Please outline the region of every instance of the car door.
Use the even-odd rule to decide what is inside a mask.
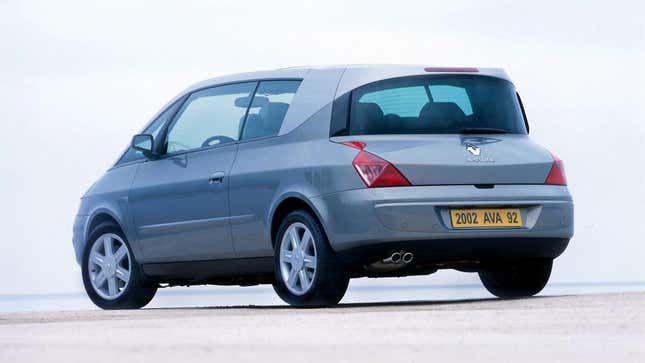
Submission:
[[[301,81],[297,80],[271,80],[260,82],[250,107],[243,130],[237,156],[231,172],[230,194],[232,222],[231,228],[238,257],[260,257],[272,255],[273,249],[271,241],[267,239],[267,232],[270,227],[265,224],[268,212],[277,192],[289,178],[291,170],[284,170],[280,163],[289,157],[284,154],[294,149],[283,145],[283,140],[274,136],[278,135]]]
[[[145,262],[183,261],[228,258],[235,256],[230,226],[229,197],[229,173],[237,152],[240,126],[246,115],[248,102],[256,86],[255,81],[214,87],[194,92],[189,96],[166,129],[163,137],[162,156],[156,160],[150,160],[141,164],[129,194],[129,202],[138,240]]]

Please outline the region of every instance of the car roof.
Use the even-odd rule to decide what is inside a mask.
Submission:
[[[346,88],[352,89],[352,83],[359,83],[363,81],[367,83],[383,79],[414,75],[443,74],[464,74],[458,69],[463,67],[440,67],[424,65],[400,64],[345,64],[343,65],[303,66],[298,66],[269,70],[239,73],[212,78],[194,84],[187,90],[194,90],[220,84],[227,83],[267,79],[279,79],[300,78],[304,79],[312,76],[316,73],[339,73],[334,71],[341,71],[344,83],[348,84]],[[476,68],[477,74],[500,78],[511,81],[506,72],[500,68]],[[429,69],[443,69],[443,71],[425,71]],[[341,87],[338,94],[344,93]]]
[[[333,101],[337,97],[363,85],[385,79],[418,75],[445,74],[474,74],[494,77],[504,79],[510,82],[510,78],[502,68],[477,68],[477,72],[464,73],[457,68],[445,67],[432,67],[428,65],[384,64],[348,64],[346,65],[312,66],[300,66],[277,69],[233,74],[208,79],[194,84],[183,91],[167,104],[167,106],[187,94],[201,89],[223,84],[263,80],[285,80],[294,79],[303,80],[285,116],[279,135],[285,134],[296,128]],[[443,70],[439,72],[426,69],[428,67]],[[328,111],[331,112],[331,106]]]

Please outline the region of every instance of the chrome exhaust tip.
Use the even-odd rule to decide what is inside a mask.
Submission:
[[[391,256],[383,260],[384,263],[392,263],[397,264],[401,261],[402,257],[401,253],[397,252],[393,252]]]
[[[401,251],[392,253],[389,257],[365,266],[365,269],[372,272],[381,273],[389,273],[404,268],[407,264],[413,260],[413,254],[409,252]]]

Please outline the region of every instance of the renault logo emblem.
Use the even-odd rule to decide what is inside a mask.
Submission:
[[[477,156],[479,156],[481,153],[481,149],[478,147],[472,144],[468,144],[467,147],[467,151],[469,151],[472,155]]]

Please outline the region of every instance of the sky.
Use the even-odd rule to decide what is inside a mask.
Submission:
[[[159,1],[4,1],[0,1],[0,120],[5,150],[0,156],[0,201],[0,226],[5,240],[0,244],[0,294],[80,292],[80,269],[75,263],[71,240],[72,224],[80,198],[87,188],[110,167],[135,133],[172,97],[192,83],[219,75],[292,66],[355,63],[407,63],[440,66],[505,67],[522,96],[531,126],[531,137],[564,160],[575,204],[576,233],[566,253],[556,261],[551,281],[576,282],[645,281],[645,241],[640,230],[645,214],[645,117],[642,112],[645,78],[645,24],[641,19],[645,7],[640,1],[394,1]],[[475,274],[452,273],[427,283],[476,282]]]

